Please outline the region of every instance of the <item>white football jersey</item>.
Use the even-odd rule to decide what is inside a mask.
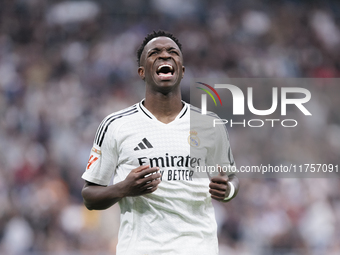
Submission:
[[[200,173],[196,172],[197,167],[211,164],[228,165],[233,164],[228,137],[224,124],[215,128],[201,123],[190,123],[190,116],[200,115],[200,111],[186,103],[174,121],[165,124],[157,120],[144,106],[143,101],[128,108],[110,115],[105,118],[98,128],[88,164],[82,178],[90,182],[102,185],[108,185],[113,178],[113,184],[123,181],[131,171],[141,165],[158,166],[162,175],[161,182],[156,191],[150,194],[134,197],[126,197],[120,200],[121,218],[117,249],[117,255],[151,255],[158,254],[191,255],[218,255],[217,227],[209,189],[210,182],[207,173]],[[209,114],[203,118],[212,118],[217,116]]]

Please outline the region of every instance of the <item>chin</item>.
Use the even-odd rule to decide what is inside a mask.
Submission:
[[[179,84],[170,83],[166,84],[162,83],[164,84],[155,84],[154,90],[163,94],[168,94],[172,92],[176,92],[178,90],[179,86]]]

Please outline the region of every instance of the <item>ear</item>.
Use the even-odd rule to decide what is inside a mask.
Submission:
[[[139,76],[143,79],[141,80],[145,80],[145,70],[143,66],[141,66],[138,68],[138,72]]]
[[[183,79],[185,71],[185,66],[182,66],[182,79]]]

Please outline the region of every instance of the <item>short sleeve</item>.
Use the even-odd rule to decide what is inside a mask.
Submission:
[[[99,185],[103,185],[105,186],[109,185],[110,181],[114,176],[118,158],[117,154],[116,141],[113,136],[113,131],[111,126],[104,132],[100,130],[101,126],[99,126],[95,139],[85,171],[81,177],[85,180]]]
[[[236,168],[235,162],[233,156],[231,148],[230,143],[229,137],[227,129],[225,125],[217,125],[214,129],[215,133],[214,134],[214,145],[210,152],[208,154],[208,165],[218,165],[222,167],[231,167]]]

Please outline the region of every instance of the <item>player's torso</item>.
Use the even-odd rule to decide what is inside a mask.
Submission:
[[[183,180],[190,181],[193,179],[189,177],[189,173],[185,176],[181,175],[177,176],[176,169],[179,174],[179,170],[189,170],[190,166],[194,167],[196,162],[190,156],[190,146],[188,142],[189,132],[190,129],[189,124],[184,121],[178,121],[177,126],[175,123],[165,124],[154,121],[145,121],[136,119],[135,124],[129,123],[120,129],[120,137],[117,145],[119,156],[118,161],[117,170],[121,176],[123,179],[129,172],[129,166],[135,168],[141,165],[150,165],[150,167],[159,167],[162,174],[162,180],[174,181]]]
[[[141,165],[159,166],[162,177],[157,190],[150,194],[138,197],[131,197],[121,200],[120,205],[122,212],[122,219],[119,249],[130,251],[132,242],[140,242],[147,246],[158,242],[160,251],[168,245],[171,247],[181,245],[188,240],[193,245],[197,246],[200,240],[208,238],[214,243],[216,242],[216,223],[209,193],[209,179],[205,176],[198,175],[195,171],[196,167],[204,163],[207,152],[206,148],[195,148],[196,152],[192,156],[192,148],[197,147],[198,133],[193,134],[190,128],[189,108],[187,113],[168,124],[161,123],[153,118],[145,118],[144,113],[137,115],[119,126],[119,139],[117,140],[118,160],[114,183],[124,180],[131,170]],[[177,240],[180,235],[188,236]]]
[[[179,181],[192,182],[196,177],[205,179],[208,175],[197,175],[197,167],[205,165],[209,148],[213,147],[212,130],[195,122],[190,122],[190,106],[186,105],[187,109],[183,109],[182,116],[178,116],[175,120],[167,124],[165,124],[157,120],[149,112],[145,113],[141,111],[137,114],[132,116],[120,125],[113,135],[115,136],[118,157],[117,168],[115,175],[115,183],[124,180],[131,170],[142,165],[150,165],[150,167],[159,167],[162,175],[161,181],[171,182],[175,183]],[[153,117],[148,118],[149,114]]]

